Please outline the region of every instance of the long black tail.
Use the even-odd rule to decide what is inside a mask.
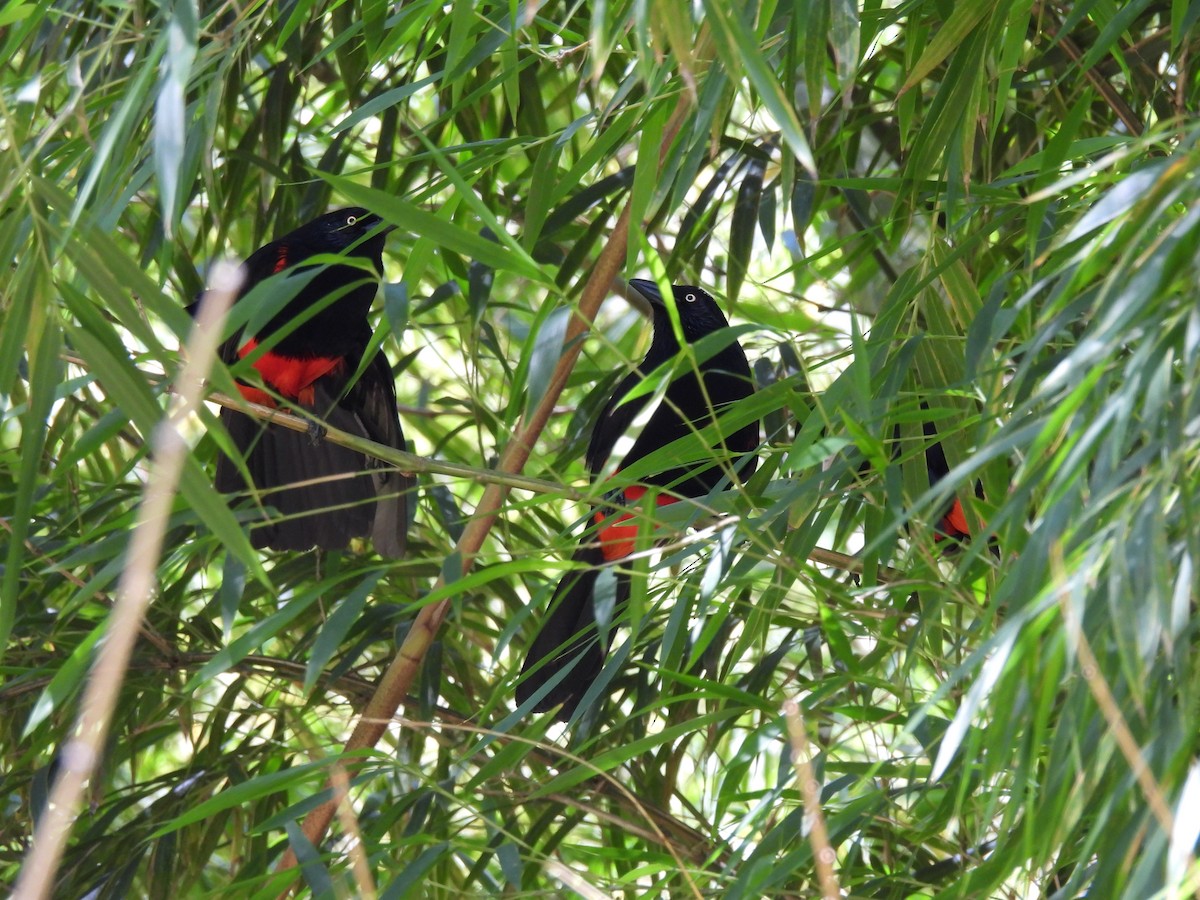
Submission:
[[[601,549],[594,544],[583,544],[573,554],[573,560],[580,568],[571,572],[561,580],[551,601],[550,612],[528,650],[517,689],[518,704],[523,704],[564,668],[571,668],[565,677],[540,700],[534,708],[544,712],[562,703],[557,717],[565,721],[571,716],[585,693],[603,668],[607,648],[598,635],[595,604],[595,590],[605,562]],[[628,575],[617,573],[614,617],[629,598]]]

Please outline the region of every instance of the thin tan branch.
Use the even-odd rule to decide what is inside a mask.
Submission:
[[[624,263],[629,236],[631,209],[627,202],[586,283],[576,314],[572,318],[564,339],[564,349],[540,403],[502,453],[496,471],[512,475],[520,472],[548,421],[582,349],[582,340]],[[451,602],[449,598],[421,610],[343,749],[348,753],[373,746],[379,741],[415,680],[423,660],[449,610]],[[508,487],[495,481],[490,483],[456,546],[463,572],[468,571],[495,521],[506,498]],[[302,828],[306,837],[315,846],[321,843],[335,812],[335,804],[329,800],[306,815]],[[691,108],[685,97],[681,97],[664,131],[658,164],[659,167]],[[280,869],[295,868],[296,858],[289,848],[280,863]],[[433,590],[444,586],[442,576]]]
[[[179,479],[189,450],[177,425],[195,412],[202,400],[202,388],[217,350],[225,316],[242,279],[236,267],[218,266],[213,279],[218,288],[207,292],[188,343],[187,361],[177,379],[175,408],[162,418],[150,439],[152,462],[113,607],[81,701],[77,724],[60,750],[60,770],[17,881],[14,897],[23,900],[40,900],[50,895],[65,844],[75,822],[83,792],[103,750],[120,690],[144,615],[156,589],[156,570]]]
[[[1065,622],[1068,638],[1078,659],[1081,672],[1096,703],[1105,719],[1119,749],[1130,767],[1151,811],[1165,834],[1172,835],[1174,828],[1174,817],[1161,786],[1156,780],[1106,680],[1082,627],[1082,623],[1071,604],[1068,591],[1061,590],[1059,599]],[[1061,576],[1062,566],[1059,548],[1052,552],[1052,566]]]
[[[812,847],[822,900],[838,900],[841,895],[834,867],[837,855],[830,844],[820,801],[820,787],[812,768],[806,730],[799,705],[789,698],[783,706],[790,739],[792,760],[806,811],[809,818],[809,837]]]
[[[1092,87],[1105,101],[1132,135],[1139,136],[1144,132],[1144,124],[1103,72],[1098,65],[1094,65],[1083,71],[1085,77]],[[1058,43],[1074,63],[1078,65],[1083,61],[1085,54],[1069,35],[1058,36],[1061,23],[1051,10],[1044,7],[1040,3],[1035,6],[1036,18],[1040,21],[1042,30],[1052,38],[1058,37]],[[1121,47],[1121,52],[1127,52],[1127,48]]]

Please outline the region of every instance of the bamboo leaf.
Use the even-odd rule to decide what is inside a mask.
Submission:
[[[998,0],[984,0],[984,2],[959,5],[954,8],[949,18],[936,33],[912,68],[900,89],[901,94],[907,92],[949,57],[996,7]]]
[[[745,26],[739,12],[714,0],[705,0],[704,7],[712,26],[712,30],[722,61],[731,72],[743,71],[759,94],[762,103],[780,127],[784,143],[802,167],[811,174],[816,174],[816,163],[790,103],[784,95],[777,77],[770,71],[751,34]]]

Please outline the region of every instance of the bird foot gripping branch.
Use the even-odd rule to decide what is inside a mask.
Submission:
[[[326,429],[319,421],[315,420],[309,420],[306,434],[309,440],[311,446],[316,447],[323,443],[328,433]]]

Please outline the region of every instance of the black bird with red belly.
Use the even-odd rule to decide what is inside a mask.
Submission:
[[[606,652],[598,635],[595,588],[604,566],[617,566],[632,553],[638,528],[633,512],[622,512],[619,507],[638,504],[650,486],[660,489],[655,501],[658,506],[707,495],[734,472],[743,480],[754,472],[761,431],[757,421],[740,427],[717,443],[726,457],[724,461],[684,462],[653,474],[606,497],[606,506],[595,509],[572,561],[577,568],[566,575],[557,586],[548,615],[528,651],[517,688],[518,703],[524,703],[561,670],[570,666],[570,672],[538,701],[534,709],[544,711],[562,704],[557,717],[567,720],[602,669]],[[596,421],[584,461],[594,481],[606,470],[620,440],[640,419],[646,420],[616,470],[626,468],[676,440],[698,432],[755,391],[750,368],[742,347],[734,340],[695,366],[681,365],[654,411],[646,410],[653,392],[625,399],[646,376],[678,355],[681,349],[665,300],[653,281],[633,280],[630,285],[651,304],[654,334],[645,359],[623,379]],[[673,286],[672,293],[684,341],[692,344],[729,326],[714,298],[696,286]],[[629,598],[628,575],[616,570],[617,609]]]
[[[373,333],[368,318],[383,270],[382,253],[388,226],[364,208],[348,208],[328,213],[259,248],[243,264],[244,279],[235,302],[242,302],[256,285],[281,272],[312,279],[254,334],[239,333],[222,345],[221,358],[229,366],[249,356],[263,386],[238,381],[238,389],[247,400],[311,416],[315,421],[404,451],[392,370],[381,349],[370,356],[358,380],[353,380],[367,353]],[[278,512],[252,527],[251,538],[254,547],[301,551],[316,547],[326,550],[345,550],[352,538],[370,536],[379,554],[398,558],[405,550],[412,479],[357,452],[321,439],[319,428],[308,434],[266,424],[231,409],[222,409],[221,419],[245,462],[249,483],[233,460],[220,456],[214,484],[222,493],[256,493],[258,502]],[[366,261],[369,266],[305,262],[325,253]]]

